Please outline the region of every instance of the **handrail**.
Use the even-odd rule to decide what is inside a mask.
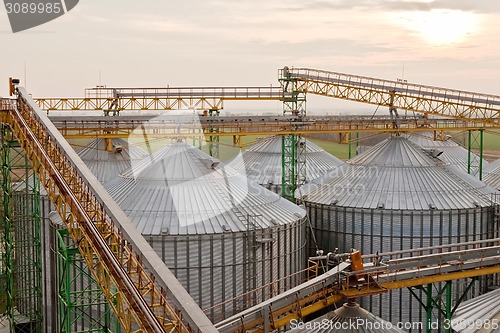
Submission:
[[[18,107],[10,110],[7,121],[25,151],[47,192],[66,225],[69,232],[86,261],[90,271],[100,286],[126,332],[164,332],[168,331],[189,332],[218,332],[212,324],[125,215],[43,112],[39,108],[23,88],[18,88]]]
[[[294,79],[299,81],[298,90],[304,92],[371,104],[393,108],[462,119],[482,119],[483,121],[498,122],[500,111],[500,96],[429,86],[409,83],[405,81],[393,81],[320,70],[305,68],[288,68],[280,70],[280,79]]]

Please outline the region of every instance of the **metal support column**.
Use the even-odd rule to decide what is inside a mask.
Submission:
[[[449,324],[453,315],[460,304],[464,301],[476,282],[476,278],[472,278],[463,291],[460,291],[460,293],[456,300],[453,299],[452,294],[454,281],[449,281],[445,282],[443,287],[437,285],[429,284],[426,287],[422,286],[411,288],[409,288],[410,293],[413,295],[425,310],[426,314],[426,327],[425,331],[428,333],[433,332],[440,332],[451,333],[452,331],[449,325],[445,325],[445,322]],[[422,291],[425,302],[415,291],[415,289]],[[438,291],[436,295],[433,294],[433,289],[435,286],[437,291]],[[432,312],[437,309],[436,313]]]
[[[209,138],[209,155],[215,158],[219,158],[219,144],[220,140],[218,135],[210,135]],[[219,116],[220,114],[220,110],[216,109],[213,109],[209,110],[209,117]],[[217,126],[210,126],[209,133],[219,133],[219,127]]]
[[[2,143],[1,147],[2,183],[2,191],[3,207],[2,216],[3,246],[4,249],[2,267],[3,268],[2,273],[5,283],[5,312],[9,320],[10,332],[15,332],[14,311],[14,264],[13,260],[14,252],[13,246],[14,246],[12,227],[12,207],[11,203],[12,195],[11,176],[10,143],[8,128],[3,125],[1,129]]]
[[[468,167],[467,169],[469,174],[476,176],[480,180],[482,180],[483,172],[483,157],[484,135],[484,130],[474,131],[469,129],[468,134]],[[479,157],[472,152],[473,148],[479,151]],[[478,131],[480,133],[474,133]]]
[[[298,135],[291,134],[283,136],[282,145],[282,197],[295,202],[295,189],[306,182],[306,143],[305,139]],[[279,80],[284,92],[283,103],[283,115],[288,116],[296,116],[299,121],[306,116],[306,93],[300,89],[299,84],[297,79],[293,77],[289,71],[288,66],[279,71]]]
[[[120,326],[101,290],[90,274],[86,265],[77,248],[69,237],[67,229],[60,229],[55,232],[55,238],[57,251],[56,256],[57,293],[58,323],[58,333],[87,332],[94,332],[105,333],[120,332]]]
[[[353,157],[358,155],[359,137],[359,132],[354,133],[356,134],[354,147],[355,149],[354,154],[352,153],[353,141],[352,137],[352,133],[349,133],[348,136],[348,158],[350,159]],[[357,130],[358,126],[356,126],[356,128]]]
[[[9,319],[11,332],[36,333],[43,331],[43,311],[41,226],[40,199],[40,185],[38,179],[32,174],[30,165],[26,156],[10,132],[6,127],[2,127],[2,176],[3,224],[4,271],[6,296],[6,313]]]

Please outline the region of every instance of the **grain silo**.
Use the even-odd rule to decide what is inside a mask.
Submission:
[[[305,268],[305,210],[250,181],[233,169],[220,165],[218,161],[197,149],[178,141],[168,146],[139,163],[116,179],[110,181],[105,186],[113,197],[190,294],[215,322],[264,299],[268,298],[301,282],[300,274],[294,274]],[[262,286],[266,286],[256,292],[250,292]]]
[[[242,154],[242,159],[232,162],[231,166],[241,173],[247,176],[248,179],[252,180],[276,193],[281,194],[282,172],[282,136],[274,136],[261,140],[247,149]],[[309,140],[306,140],[306,182],[319,177],[343,163],[340,159],[330,154]]]
[[[364,309],[357,303],[349,301],[339,308],[327,314],[308,322],[300,322],[296,320],[292,320],[291,325],[292,329],[287,332],[292,333],[326,333],[349,332],[354,333],[358,332],[363,333],[402,333],[406,332],[399,327],[376,316]]]
[[[70,142],[77,153],[90,170],[94,173],[98,180],[104,183],[117,176],[122,172],[130,168],[132,162],[143,158],[148,155],[143,149],[131,144],[126,139],[102,139],[88,140],[73,140]]]
[[[483,181],[488,185],[498,190],[500,190],[500,159],[498,159],[493,162],[485,166],[484,170]]]
[[[348,252],[352,248],[360,249],[364,254],[392,251],[485,239],[492,235],[493,209],[490,199],[494,190],[459,168],[429,155],[420,147],[402,137],[394,136],[382,142],[321,178],[302,187],[302,198],[308,210],[319,246],[328,252],[338,247],[341,252]],[[393,322],[406,322],[418,320],[423,317],[423,311],[407,290],[395,290],[390,293],[361,300],[363,306],[376,315]],[[475,294],[484,287],[477,284]]]
[[[468,172],[469,164],[469,154],[468,150],[460,145],[450,137],[447,137],[440,139],[439,135],[434,136],[434,132],[416,132],[406,135],[406,138],[432,153],[437,154],[441,153],[438,157],[445,162],[456,165],[466,172]],[[474,175],[478,173],[480,165],[482,163],[483,168],[489,163],[484,159],[480,162],[480,157],[472,152],[471,151],[470,160],[470,173]]]

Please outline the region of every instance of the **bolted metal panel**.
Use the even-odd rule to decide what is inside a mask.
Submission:
[[[198,235],[150,235],[145,237],[157,253],[161,254],[163,260],[194,299],[214,322],[219,321],[301,283],[301,276],[289,276],[304,269],[305,247],[303,231],[305,227],[305,221],[301,220],[283,226],[257,231],[251,247],[247,246],[248,236],[245,232],[236,233]],[[264,243],[260,241],[262,233],[273,237],[273,241]],[[253,256],[250,251],[254,252]]]
[[[256,182],[261,185],[276,193],[281,193],[282,171],[282,140],[280,136],[275,136],[260,140],[260,141],[247,149],[242,154],[242,159],[229,164],[249,179]],[[305,153],[306,163],[306,182],[315,179],[319,177],[343,163],[341,160],[328,153],[318,146],[310,141],[306,140],[306,149]]]

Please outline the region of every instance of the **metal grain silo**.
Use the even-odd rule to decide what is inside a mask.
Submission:
[[[490,200],[494,190],[459,168],[429,155],[420,147],[402,137],[391,137],[333,171],[302,188],[302,198],[309,212],[315,235],[320,247],[327,252],[339,247],[340,252],[349,252],[351,248],[359,249],[365,254],[384,252],[485,239],[492,235],[494,209]],[[418,303],[407,290],[397,290],[390,293],[361,300],[361,304],[370,311],[386,320],[406,322],[420,320],[424,314]]]
[[[423,148],[436,153],[443,152],[439,156],[440,159],[444,161],[457,166],[466,172],[468,172],[469,158],[469,153],[467,149],[461,146],[451,138],[447,138],[444,140],[439,140],[439,138],[434,136],[434,132],[416,132],[411,134],[405,135],[408,139]],[[480,157],[477,155],[471,152],[470,161],[471,174],[475,174],[478,172],[480,164]],[[487,161],[483,159],[482,162],[483,167],[487,165]]]
[[[122,172],[130,168],[133,161],[139,160],[148,155],[142,148],[129,144],[127,140],[123,139],[101,139],[93,140],[72,140],[71,143],[77,153],[91,171],[92,171],[99,181],[103,183],[117,176]]]
[[[354,333],[358,332],[363,333],[402,333],[406,332],[399,327],[376,316],[364,309],[358,304],[354,302],[347,302],[341,307],[327,314],[308,322],[300,322],[296,320],[292,320],[291,325],[292,329],[287,332],[292,333],[326,333],[349,332]]]
[[[498,159],[493,162],[485,166],[484,170],[483,181],[488,185],[498,190],[500,190],[500,159]]]
[[[199,305],[204,309],[212,320],[216,321],[300,283],[300,274],[295,274],[305,268],[305,210],[250,181],[233,169],[222,166],[219,162],[199,150],[184,143],[178,142],[170,145],[139,163],[116,179],[110,181],[105,186],[113,197]]]
[[[262,140],[245,150],[242,154],[242,159],[231,163],[231,166],[241,173],[247,176],[248,179],[252,180],[276,193],[281,194],[282,172],[282,136],[273,136]],[[330,170],[343,163],[340,159],[330,154],[315,144],[306,139],[306,182],[318,178]]]

